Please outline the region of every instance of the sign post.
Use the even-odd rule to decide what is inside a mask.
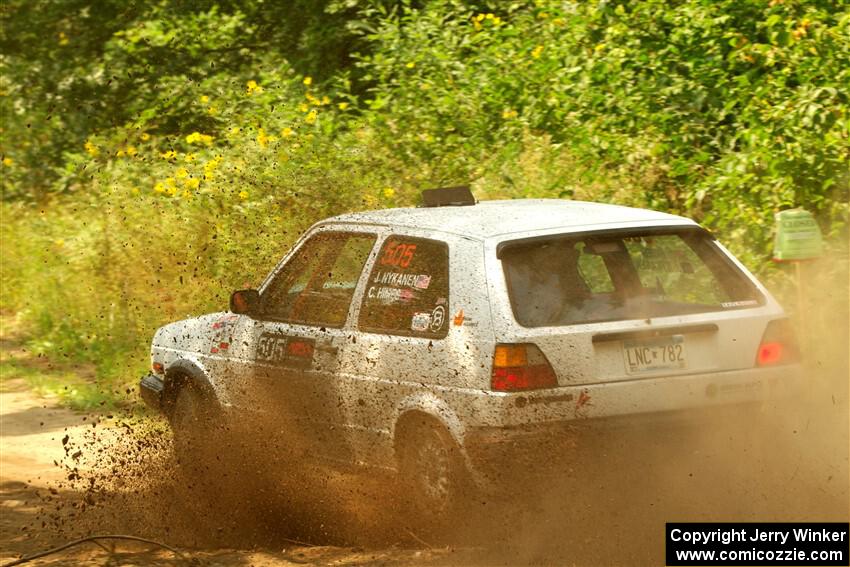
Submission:
[[[823,250],[823,243],[820,229],[812,214],[805,210],[797,208],[783,211],[776,213],[775,218],[776,231],[774,243],[773,260],[777,262],[793,262],[795,266],[795,280],[797,300],[797,308],[803,344],[808,347],[808,336],[805,294],[802,262],[820,257]]]

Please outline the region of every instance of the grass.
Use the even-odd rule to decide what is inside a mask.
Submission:
[[[132,405],[134,401],[131,390],[120,391],[112,389],[103,381],[97,379],[94,366],[86,363],[58,362],[46,356],[34,352],[26,347],[24,330],[16,317],[5,314],[0,316],[0,390],[8,391],[14,388],[15,381],[23,381],[30,390],[41,397],[57,401],[61,405],[78,411],[111,410]]]

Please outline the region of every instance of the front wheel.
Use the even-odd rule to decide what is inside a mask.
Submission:
[[[173,404],[169,419],[173,433],[175,455],[180,466],[198,472],[205,460],[205,450],[209,443],[210,429],[210,412],[201,396],[191,384],[184,384],[178,391]]]

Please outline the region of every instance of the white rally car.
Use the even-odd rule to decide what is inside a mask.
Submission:
[[[235,291],[228,311],[175,322],[158,329],[152,343],[152,372],[140,382],[144,399],[170,417],[179,451],[191,450],[179,441],[229,417],[257,413],[275,416],[275,435],[306,440],[312,453],[328,459],[395,470],[423,509],[436,516],[448,510],[468,483],[485,483],[493,458],[507,458],[502,447],[528,447],[557,438],[575,424],[661,420],[714,407],[760,401],[773,392],[786,390],[800,374],[799,356],[786,315],[773,297],[710,233],[689,219],[647,210],[568,200],[524,200],[476,202],[465,187],[426,191],[425,206],[348,214],[318,222],[295,244],[257,290]]]

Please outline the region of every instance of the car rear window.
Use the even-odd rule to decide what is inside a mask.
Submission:
[[[360,313],[359,329],[366,331],[398,335],[443,338],[447,333],[448,327],[447,316],[449,287],[448,276],[448,246],[443,242],[425,239],[398,236],[389,238],[382,247],[369,278]]]
[[[500,253],[513,312],[517,322],[526,327],[548,326],[627,319],[639,319],[750,307],[763,303],[762,296],[748,278],[737,268],[706,233],[700,230],[674,231],[649,231],[580,236],[562,235],[503,244]]]

